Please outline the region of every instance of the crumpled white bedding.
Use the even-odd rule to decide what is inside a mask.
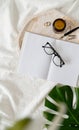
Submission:
[[[28,104],[34,99],[36,95],[42,91],[42,85],[47,81],[39,80],[41,79],[36,80],[32,79],[29,77],[25,76],[21,76],[21,75],[17,73],[17,69],[19,58],[19,51],[20,53],[19,46],[17,40],[18,35],[23,25],[25,18],[29,16],[27,15],[32,15],[41,11],[51,8],[56,8],[61,11],[68,15],[73,17],[75,20],[79,21],[79,16],[78,18],[79,10],[79,0],[32,0],[0,0],[0,130],[2,130],[4,129],[6,125],[8,125],[18,117],[19,117],[20,114],[24,109],[26,105],[28,108]]]

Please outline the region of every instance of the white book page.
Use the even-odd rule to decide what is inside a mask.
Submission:
[[[53,39],[48,37],[38,35],[33,33],[27,32],[26,31],[24,38],[21,51],[20,59],[19,63],[18,72],[22,73],[20,74],[25,74],[31,76],[35,78],[38,78],[47,79],[48,72],[50,64],[51,58],[52,57],[48,55],[44,52],[44,48],[41,47],[47,43],[45,42],[52,42]]]
[[[76,85],[77,78],[79,74],[79,45],[73,43],[69,43],[64,41],[56,40],[56,44],[54,48],[56,48],[57,51],[60,55],[64,61],[65,63],[66,64],[61,67],[62,68],[55,66],[51,59],[51,62],[48,76],[48,80],[54,81],[56,83],[60,83],[73,86],[77,86]]]

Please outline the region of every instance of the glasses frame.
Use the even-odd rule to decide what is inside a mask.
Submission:
[[[58,53],[48,41],[44,46],[41,47],[43,47],[46,54],[49,55],[54,55],[52,61],[53,59],[53,62],[56,66],[61,67],[62,67],[65,63],[61,57]],[[56,64],[54,60],[56,56],[60,59],[60,65]],[[53,50],[53,52],[49,54],[48,52],[47,54],[46,48],[49,48]],[[49,45],[49,47],[45,46],[48,45]]]

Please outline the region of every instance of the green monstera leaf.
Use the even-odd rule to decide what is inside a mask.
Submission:
[[[59,116],[61,117],[61,121],[58,122],[60,123],[55,125],[58,125],[59,128],[57,129],[62,130],[79,130],[79,88],[75,87],[74,89],[69,86],[63,85],[59,85],[55,86],[45,99],[45,109],[43,113],[45,118],[48,120],[46,126],[49,126],[50,124],[49,122],[55,123],[54,122],[55,117]],[[64,114],[63,111],[62,106],[64,106]]]

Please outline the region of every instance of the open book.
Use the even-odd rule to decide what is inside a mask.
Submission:
[[[61,83],[63,84],[75,86],[76,85],[76,81],[79,74],[79,45],[74,43],[70,43],[65,41],[60,40],[56,40],[56,39],[43,36],[28,32],[26,32],[24,37],[22,46],[20,58],[18,70],[21,74],[24,74],[29,75],[35,78],[40,78],[53,81],[56,83]],[[51,51],[52,47],[51,50],[47,45],[47,48],[45,48],[46,43],[49,43],[57,53],[53,53],[49,52],[47,54],[45,49],[50,49]],[[61,58],[63,62],[62,66],[59,65],[61,61],[52,61],[55,60],[61,60]],[[59,59],[54,59],[57,58]],[[57,54],[59,55],[56,55]]]

